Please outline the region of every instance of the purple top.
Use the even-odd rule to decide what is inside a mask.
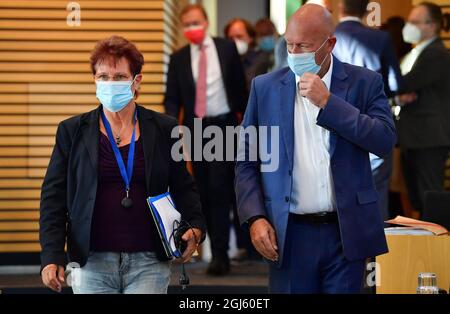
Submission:
[[[101,133],[99,144],[99,178],[91,230],[91,239],[90,250],[104,252],[132,252],[153,251],[157,249],[157,242],[159,238],[149,209],[146,200],[148,196],[145,179],[145,162],[142,142],[140,137],[136,143],[134,161],[133,176],[130,185],[130,194],[133,204],[131,208],[123,208],[120,203],[126,195],[124,182],[121,176],[111,145],[107,136]],[[118,148],[126,166],[129,150],[129,145]]]

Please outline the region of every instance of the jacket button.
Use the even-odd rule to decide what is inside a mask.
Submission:
[[[288,197],[285,198],[285,199],[288,204],[290,202],[290,198]]]
[[[292,170],[289,171],[289,176],[292,176]]]

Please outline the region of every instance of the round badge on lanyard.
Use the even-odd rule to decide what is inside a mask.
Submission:
[[[111,127],[103,111],[101,111],[101,117],[104,125],[112,148],[123,180],[125,184],[125,196],[121,202],[121,206],[124,208],[132,208],[133,202],[129,195],[131,179],[132,179],[134,158],[135,146],[136,129],[137,117],[137,110],[135,110],[134,121],[134,129],[132,135],[128,156],[127,164],[127,168],[125,168],[125,165],[117,144],[114,139]]]

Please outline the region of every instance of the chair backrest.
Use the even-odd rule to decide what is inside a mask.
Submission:
[[[425,202],[424,207],[423,220],[435,223],[444,226],[448,230],[450,230],[450,192],[434,192],[430,191],[425,193]]]

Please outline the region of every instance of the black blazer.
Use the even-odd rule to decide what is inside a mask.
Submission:
[[[90,246],[91,224],[96,197],[98,178],[98,157],[100,129],[98,128],[101,106],[93,111],[73,117],[60,123],[56,135],[56,142],[42,187],[40,209],[40,226],[41,260],[42,268],[49,264],[65,265],[65,255],[64,249],[67,238],[68,261],[80,263],[81,268],[86,263]],[[137,106],[140,129],[144,150],[147,192],[153,196],[170,191],[184,220],[189,221],[191,225],[202,230],[204,236],[205,230],[205,222],[201,210],[200,200],[193,180],[187,171],[185,161],[175,162],[171,157],[171,148],[177,139],[171,139],[171,130],[177,126],[177,121],[171,117]],[[157,253],[161,260],[165,259],[162,244]]]
[[[165,98],[164,102],[166,113],[178,119],[181,108],[184,108],[184,125],[191,127],[195,118],[194,111],[195,107],[196,87],[192,72],[191,59],[191,51],[189,44],[172,55],[170,61],[167,79]],[[234,43],[228,40],[219,38],[213,38],[217,51],[228,102],[232,112],[244,114],[247,101],[246,79],[240,57]]]
[[[414,92],[418,95],[418,100],[401,108],[400,119],[397,124],[400,144],[404,149],[420,149],[436,147],[450,147],[450,54],[444,45],[441,39],[436,39],[423,51],[412,68],[411,72],[404,76],[402,84],[399,90],[399,94]]]

